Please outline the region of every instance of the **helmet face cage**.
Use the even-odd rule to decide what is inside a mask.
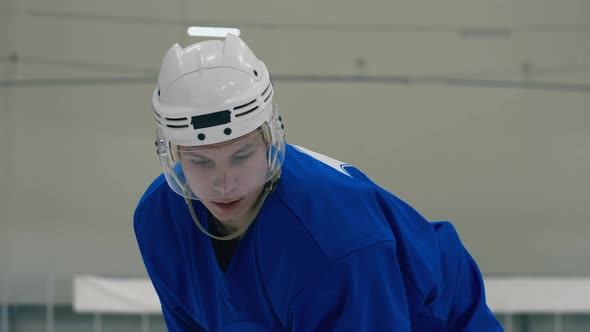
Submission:
[[[201,200],[226,200],[238,197],[259,189],[274,178],[279,172],[285,156],[285,146],[283,125],[276,106],[269,105],[271,112],[271,119],[249,133],[240,137],[224,142],[210,145],[196,146],[185,146],[174,143],[167,138],[162,130],[158,129],[157,148],[162,169],[168,184],[177,194],[190,199]]]

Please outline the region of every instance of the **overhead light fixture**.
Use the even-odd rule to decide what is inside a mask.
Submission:
[[[214,37],[225,37],[229,32],[239,37],[240,33],[240,30],[236,28],[211,27],[200,27],[192,26],[187,29],[187,33],[191,36]]]

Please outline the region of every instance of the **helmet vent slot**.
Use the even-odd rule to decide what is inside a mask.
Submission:
[[[180,118],[174,118],[166,117],[166,120],[173,121],[187,121],[187,118],[186,117]]]
[[[235,107],[234,110],[238,110],[239,109],[244,108],[256,102],[256,99],[253,100],[245,104],[238,106]]]
[[[270,83],[269,83],[265,90],[262,92],[261,96],[264,97],[264,96],[268,91],[271,85]]]
[[[189,127],[189,126],[185,124],[186,125],[175,125],[167,124],[166,126],[170,128],[185,128]]]
[[[235,115],[235,117],[240,117],[248,114],[256,110],[257,108],[258,110],[258,106],[256,106],[251,109],[241,113]]]
[[[273,94],[274,91],[271,91],[269,95],[264,99],[264,102],[267,102]]]

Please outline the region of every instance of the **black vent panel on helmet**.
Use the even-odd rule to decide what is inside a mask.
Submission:
[[[229,123],[231,122],[231,114],[229,110],[222,111],[201,115],[191,117],[191,123],[194,129],[208,128]]]

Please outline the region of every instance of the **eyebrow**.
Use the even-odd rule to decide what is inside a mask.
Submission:
[[[253,143],[249,143],[241,147],[237,151],[232,154],[233,155],[240,153],[242,153],[250,149],[256,148],[256,147]]]
[[[256,148],[256,145],[252,143],[247,143],[232,154],[232,156],[237,155],[235,154],[243,153],[245,152]],[[210,158],[209,158],[198,153],[198,152],[193,150],[191,153],[186,155],[187,158],[200,158],[206,160],[210,160]]]
[[[193,152],[184,156],[186,157],[184,158],[189,159],[197,159],[210,160],[210,158],[208,158],[195,152]]]

